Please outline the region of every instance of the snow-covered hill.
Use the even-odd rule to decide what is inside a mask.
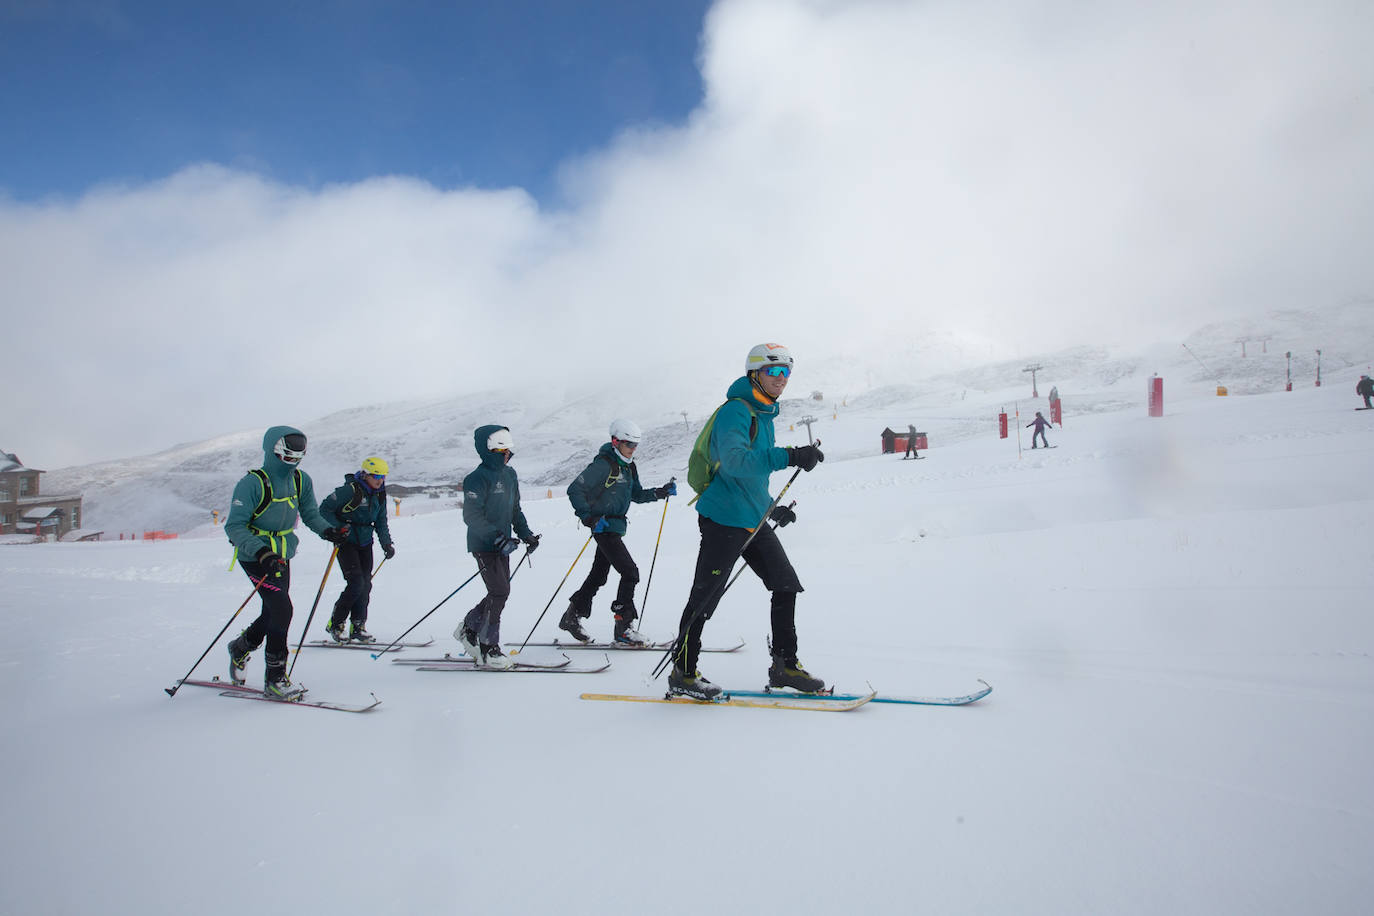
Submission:
[[[1313,385],[1317,349],[1323,349],[1324,383],[1349,388],[1374,358],[1374,302],[1362,302],[1316,311],[1290,311],[1200,328],[1181,347],[1176,344],[1094,346],[991,363],[980,361],[993,345],[934,334],[923,340],[894,339],[883,349],[812,362],[802,353],[783,415],[790,423],[814,415],[813,431],[838,455],[871,454],[885,425],[900,429],[913,422],[930,434],[933,448],[992,434],[1001,409],[1044,409],[1051,386],[1059,389],[1069,426],[1085,414],[1133,409],[1143,404],[1145,381],[1153,372],[1166,376],[1166,397],[1213,390],[1220,381],[1234,397],[1283,390],[1289,363],[1283,353],[1291,351],[1295,388]],[[303,428],[311,439],[305,466],[323,493],[369,454],[384,455],[392,465],[391,482],[408,486],[456,486],[475,463],[471,430],[490,421],[510,425],[518,443],[517,466],[528,497],[561,492],[605,437],[611,418],[634,417],[648,434],[637,458],[647,479],[681,475],[695,433],[720,401],[737,367],[697,367],[678,360],[631,374],[609,389],[559,388],[489,390],[444,400],[372,405],[313,419],[276,415],[264,426],[284,422]],[[43,484],[50,492],[83,492],[86,529],[133,532],[151,529],[186,532],[207,523],[212,509],[224,511],[234,483],[260,460],[261,429],[238,432],[140,457],[50,472]],[[1046,367],[1036,378],[1042,399],[1031,405],[1029,377],[1022,371],[1031,360]],[[402,511],[429,511],[452,504],[417,498]],[[1241,337],[1249,340],[1242,358]]]
[[[1365,913],[1374,890],[1367,852],[1374,847],[1374,556],[1369,535],[1374,426],[1337,368],[1328,386],[1273,386],[1275,361],[1259,362],[1268,393],[1216,398],[1215,380],[1180,363],[1143,362],[1112,380],[1090,352],[1075,372],[1054,376],[1069,412],[1049,451],[1024,451],[992,434],[984,412],[1023,391],[1017,379],[951,400],[959,376],[888,399],[876,390],[817,420],[829,458],[790,489],[800,519],[779,533],[806,588],[797,605],[802,661],[840,689],[915,694],[966,692],[982,676],[996,689],[977,705],[953,709],[870,705],[849,714],[822,714],[584,702],[582,691],[655,695],[651,654],[615,654],[609,672],[578,676],[420,673],[361,652],[305,650],[294,675],[322,699],[384,701],[366,717],[229,700],[201,688],[162,693],[207,650],[200,676],[224,669],[226,640],[214,640],[249,591],[217,529],[177,540],[0,547],[0,687],[7,704],[0,913],[379,913],[760,914]],[[422,618],[472,572],[458,512],[441,510],[394,519],[398,555],[377,574],[370,627],[390,637]],[[573,563],[586,538],[561,499],[528,501],[526,511],[544,543],[515,580],[502,631],[511,640],[554,634],[554,619],[588,562]],[[652,582],[639,590],[649,635],[671,636],[690,584],[697,542],[695,514],[679,500],[633,507],[627,543]],[[766,672],[767,594],[746,572],[706,628],[707,643],[747,640],[741,653],[703,656],[702,673],[731,688],[758,688]],[[307,536],[292,571],[298,641],[328,561],[327,544]],[[526,442],[598,438],[596,406],[542,424],[535,409],[519,414]],[[926,461],[876,455],[876,430],[912,418],[935,431]],[[397,445],[436,411],[418,406],[413,423],[393,425],[394,408],[318,424],[322,430],[359,429]],[[420,625],[437,655],[458,650],[449,632],[477,597],[469,585]],[[1138,379],[1152,370],[1167,376],[1165,417],[1147,418]],[[437,448],[477,418],[454,405],[424,435]],[[610,632],[609,588],[600,595],[589,628],[603,639]],[[546,469],[533,445],[517,459],[529,477]],[[1194,348],[1215,370],[1228,364],[1216,331],[1217,350]],[[336,572],[324,588],[323,613],[340,587]]]

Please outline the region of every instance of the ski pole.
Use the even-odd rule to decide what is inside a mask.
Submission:
[[[302,632],[301,637],[287,674],[288,680],[298,657],[319,603],[326,583],[339,550],[339,546],[335,545],[332,551],[313,604]]]
[[[174,687],[164,689],[170,698],[175,696],[183,682],[188,679],[218,641],[230,627],[236,618],[257,593],[259,589],[269,575],[265,574],[260,578],[255,580],[253,590],[228,620],[219,633],[184,677],[178,681]]]
[[[713,601],[718,600],[716,592],[727,581],[723,577],[716,584],[697,608],[691,617],[680,630],[679,638],[664,654],[652,671],[652,676],[655,680],[665,671],[669,661],[674,654],[685,649],[684,636],[704,613],[704,609],[712,606]],[[757,525],[746,540],[730,565],[731,571],[768,520],[772,512],[801,472],[799,466],[779,493],[772,501]],[[818,439],[814,444],[818,446],[820,443]]]
[[[370,579],[375,579],[376,575],[380,572],[380,570],[387,560],[386,560],[385,556],[375,570],[370,574]]]
[[[519,562],[515,568],[511,573],[508,581],[512,581],[520,569],[530,557],[530,549],[527,547]],[[530,566],[532,569],[532,559],[530,562]]]
[[[518,649],[514,650],[511,655],[519,654],[525,647],[555,599],[558,593],[566,582],[586,548],[591,542],[594,537],[590,535],[570,567],[531,629]]]
[[[652,580],[653,573],[660,544],[670,497],[665,497],[665,503],[654,551],[649,574],[647,578],[639,614],[639,623],[642,628],[647,603],[647,599]],[[671,483],[676,478],[669,478]]]
[[[464,587],[480,574],[480,569],[456,588],[447,596],[401,634],[390,644],[379,653],[370,653],[374,660],[389,651],[407,635],[417,627]]]

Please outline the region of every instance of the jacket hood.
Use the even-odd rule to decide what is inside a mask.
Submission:
[[[283,472],[298,466],[282,461],[274,452],[275,444],[284,436],[290,434],[304,435],[301,430],[290,426],[273,426],[264,433],[263,442],[264,461],[262,467],[271,475],[275,472]]]
[[[751,404],[757,414],[768,416],[776,416],[780,410],[779,404],[768,401],[754,386],[747,375],[738,378],[730,385],[727,391],[727,397],[743,399]]]
[[[509,430],[505,426],[497,424],[489,424],[477,428],[474,432],[474,447],[483,466],[491,468],[499,468],[505,465],[504,459],[486,448],[486,442],[493,433],[500,430]]]

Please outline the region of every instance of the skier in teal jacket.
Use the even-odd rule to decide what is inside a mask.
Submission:
[[[373,537],[375,532],[386,559],[394,558],[395,550],[387,522],[385,480],[390,467],[383,458],[372,456],[362,460],[359,472],[345,475],[345,483],[324,499],[320,506],[321,513],[330,525],[347,529],[348,534],[338,551],[338,563],[345,580],[345,587],[333,607],[327,631],[336,642],[374,643],[376,639],[366,630],[373,572]],[[350,629],[345,634],[344,623],[351,620]]]
[[[523,541],[531,553],[537,548],[540,537],[532,532],[521,509],[517,473],[507,465],[513,456],[513,438],[507,426],[485,425],[474,431],[474,445],[481,464],[464,478],[463,518],[467,528],[467,547],[476,560],[487,594],[466,616],[453,633],[478,666],[502,669],[509,669],[514,664],[500,649],[500,616],[510,594],[510,556]]]
[[[640,484],[637,467],[632,457],[643,437],[640,428],[630,420],[616,419],[610,426],[610,441],[601,446],[596,457],[568,487],[566,491],[575,513],[584,526],[590,528],[597,545],[591,568],[583,584],[571,595],[568,608],[560,619],[559,627],[583,643],[590,640],[580,622],[590,616],[595,593],[607,582],[610,568],[614,567],[620,577],[616,598],[611,607],[614,618],[614,642],[636,645],[644,644],[646,639],[632,626],[638,615],[633,596],[639,579],[639,570],[624,543],[628,524],[627,513],[631,503],[646,503],[676,495],[675,482],[648,491]]]
[[[802,586],[769,519],[781,527],[797,519],[791,507],[777,506],[770,511],[769,479],[772,472],[791,466],[810,472],[825,458],[816,444],[785,448],[775,446],[774,421],[780,410],[778,403],[794,365],[789,349],[777,344],[759,344],[746,356],[745,375],[729,386],[726,403],[718,410],[709,439],[709,459],[716,473],[696,502],[701,540],[692,587],[682,615],[669,678],[669,692],[702,699],[713,699],[722,692],[696,670],[704,624],[713,614],[726,586],[724,578],[741,556],[770,592],[772,663],[768,671],[769,685],[813,692],[823,689],[824,681],[809,674],[798,662],[794,604]]]
[[[231,680],[241,683],[250,653],[266,642],[265,693],[284,699],[301,694],[287,679],[288,633],[294,609],[289,598],[290,562],[299,544],[294,528],[299,517],[313,532],[337,544],[343,541],[347,531],[331,526],[319,512],[311,478],[297,466],[306,452],[306,435],[290,426],[274,426],[263,435],[263,466],[246,474],[234,488],[225,530],[241,568],[255,584],[262,601],[260,616],[228,644]]]

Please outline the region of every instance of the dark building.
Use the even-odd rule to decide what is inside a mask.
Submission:
[[[29,534],[47,539],[59,539],[81,528],[81,507],[82,499],[80,495],[41,495],[40,478],[44,471],[25,467],[15,454],[0,451],[0,534]]]

